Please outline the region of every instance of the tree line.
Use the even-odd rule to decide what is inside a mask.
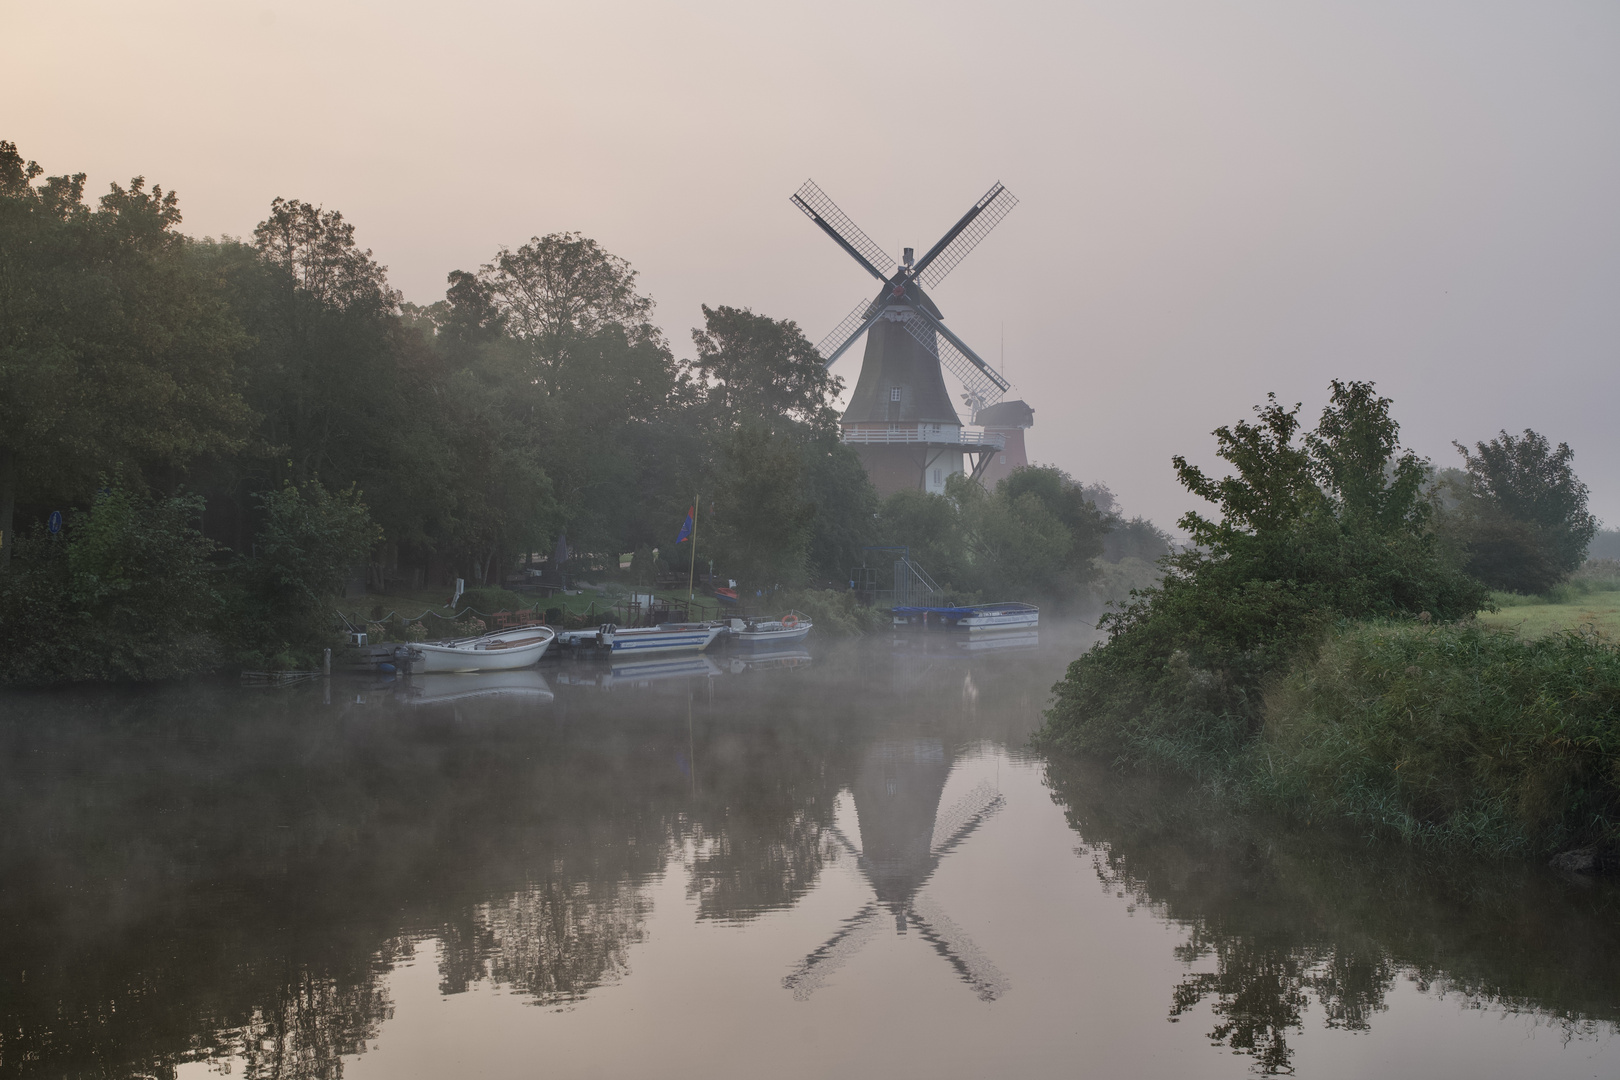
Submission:
[[[575,232],[537,237],[448,276],[445,297],[425,306],[406,302],[340,211],[277,197],[248,239],[187,237],[177,195],[137,178],[87,202],[84,174],[47,177],[11,143],[0,143],[0,618],[10,680],[167,677],[225,662],[296,665],[332,636],[328,600],[361,573],[373,591],[408,592],[453,581],[496,585],[527,556],[566,543],[577,566],[617,567],[620,552],[671,553],[677,525],[696,500],[704,557],[748,589],[843,584],[874,542],[933,544],[954,589],[1071,589],[1083,579],[1103,527],[1067,478],[1050,469],[1002,494],[967,490],[882,506],[854,453],[839,441],[834,401],[841,386],[795,324],[727,305],[705,306],[686,358],[671,347],[629,263]],[[932,498],[956,531],[941,545],[915,506]],[[1012,517],[990,510],[1002,498]]]
[[[1620,813],[1620,742],[1613,720],[1620,693],[1620,650],[1592,629],[1534,640],[1480,629],[1471,617],[1493,603],[1491,589],[1526,592],[1550,588],[1579,568],[1597,527],[1567,447],[1530,430],[1459,448],[1465,468],[1439,473],[1401,444],[1391,402],[1366,382],[1333,382],[1329,403],[1312,429],[1271,395],[1254,418],[1214,431],[1228,474],[1215,478],[1179,456],[1173,460],[1182,486],[1219,510],[1181,518],[1192,545],[1164,560],[1164,578],[1103,619],[1107,638],[1069,665],[1041,736],[1047,746],[1188,773],[1244,803],[1317,821],[1339,820],[1406,840],[1493,852],[1546,853],[1584,843],[1613,844]]]

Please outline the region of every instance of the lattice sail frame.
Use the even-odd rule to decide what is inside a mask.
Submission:
[[[944,279],[1020,201],[998,181],[935,247],[925,254],[914,272],[902,266],[896,276],[887,279],[879,268],[895,265],[893,258],[861,229],[809,178],[790,200],[854,254],[876,276],[890,284],[910,279],[932,287]],[[964,388],[963,399],[972,414],[1001,400],[1011,387],[979,358],[967,354],[940,327],[912,310],[903,321],[907,331],[956,377]],[[891,302],[880,294],[878,299],[860,302],[815,348],[829,367]]]
[[[843,240],[884,273],[890,273],[897,262],[869,237],[811,180],[807,179],[795,195],[793,200],[813,221],[817,215],[828,224]]]
[[[1000,402],[1009,388],[995,380],[926,322],[912,312],[902,321],[906,330],[938,359],[942,366],[951,372],[962,385],[972,414],[986,406]]]
[[[931,289],[947,276],[1020,201],[998,181],[975,206],[983,208],[962,231],[930,262],[917,274],[917,280]]]
[[[817,344],[816,349],[825,362],[830,364],[842,347],[847,346],[860,328],[875,315],[880,303],[876,300],[861,300],[840,323]]]

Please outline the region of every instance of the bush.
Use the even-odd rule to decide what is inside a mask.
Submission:
[[[830,636],[858,636],[871,631],[881,630],[891,625],[892,617],[886,608],[870,607],[859,604],[855,593],[847,590],[783,590],[772,599],[773,611],[798,610],[809,616],[815,627],[815,633]]]
[[[116,486],[97,495],[89,510],[71,513],[61,536],[35,535],[18,544],[12,569],[0,582],[0,681],[27,686],[79,681],[150,681],[176,678],[212,669],[222,661],[220,619],[223,608],[219,577],[210,561],[215,547],[192,524],[202,514],[202,498],[186,495],[160,500]]]
[[[1532,640],[1471,625],[1442,626],[1369,624],[1340,627],[1312,660],[1298,663],[1265,694],[1265,736],[1240,768],[1243,786],[1271,804],[1314,818],[1336,816],[1399,838],[1498,852],[1546,852],[1584,843],[1620,841],[1620,650],[1589,633],[1569,632]]]

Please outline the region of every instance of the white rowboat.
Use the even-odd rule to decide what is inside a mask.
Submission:
[[[419,643],[411,646],[412,673],[498,671],[524,668],[535,664],[544,654],[555,638],[555,632],[549,626],[515,628],[478,637],[438,643]]]

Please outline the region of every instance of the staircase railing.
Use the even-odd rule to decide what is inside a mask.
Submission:
[[[894,561],[894,606],[914,606],[918,607],[941,606],[944,592],[925,570],[907,556]]]

